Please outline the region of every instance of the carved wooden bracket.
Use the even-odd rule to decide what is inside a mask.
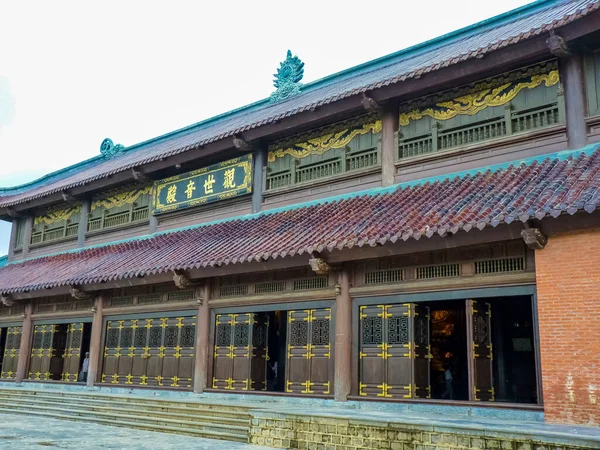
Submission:
[[[521,231],[521,235],[525,243],[529,249],[540,250],[546,247],[547,241],[547,237],[543,235],[541,231],[537,228],[528,228]]]
[[[189,279],[189,278],[185,271],[175,270],[173,273],[173,280],[175,284],[178,289],[189,289],[197,285]]]
[[[70,292],[72,297],[77,300],[87,300],[91,299],[91,295],[90,294],[83,291],[77,286],[71,286]]]
[[[370,97],[365,93],[363,93],[361,102],[363,106],[367,111],[376,112],[381,109],[381,107],[378,102],[371,97]]]
[[[0,295],[0,303],[3,305],[8,307],[13,306],[14,302],[14,301],[10,296]]]
[[[6,208],[6,212],[10,217],[15,218],[19,217],[19,214],[13,209],[9,207],[10,208]]]
[[[133,178],[137,181],[147,181],[148,179],[148,178],[143,172],[133,169],[131,169],[131,171]]]
[[[62,190],[61,194],[63,201],[71,201],[75,200],[75,197],[68,193],[69,192],[63,191]]]
[[[569,47],[565,39],[558,35],[556,35],[554,30],[550,30],[550,37],[545,41],[548,46],[550,51],[554,56],[561,57],[565,57],[570,55]]]
[[[251,149],[251,145],[240,137],[234,135],[233,139],[233,143],[236,149],[244,151],[249,150]]]
[[[330,265],[322,258],[312,258],[310,259],[309,260],[309,264],[311,268],[316,274],[320,275],[324,275],[329,273],[331,269]]]

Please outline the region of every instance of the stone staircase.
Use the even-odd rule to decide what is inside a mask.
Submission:
[[[53,390],[7,389],[0,388],[0,414],[22,414],[31,416],[90,422],[107,425],[187,435],[247,443],[249,439],[250,417],[247,407],[233,404],[216,403],[183,399],[145,397],[140,395],[122,395]]]

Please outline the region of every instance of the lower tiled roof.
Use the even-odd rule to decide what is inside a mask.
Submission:
[[[7,294],[70,285],[83,285],[161,273],[178,269],[188,269],[264,260],[312,252],[382,244],[448,232],[468,231],[506,223],[582,211],[593,212],[600,204],[600,144],[576,151],[558,153],[524,161],[358,193],[169,232],[160,233],[141,238],[12,263],[0,268],[0,293]]]

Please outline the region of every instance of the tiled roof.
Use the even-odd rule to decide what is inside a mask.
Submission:
[[[0,190],[0,207],[7,207],[107,177],[117,173],[247,131],[351,96],[416,77],[469,59],[474,58],[563,26],[600,8],[600,0],[539,0],[534,3],[444,36],[370,62],[306,85],[301,95],[280,103],[270,103],[264,100],[147,142],[130,147],[122,156],[109,160],[103,160],[99,157],[48,176],[40,180],[18,188]]]
[[[1,268],[7,264],[7,258],[8,260],[7,256],[1,256],[0,259],[0,268]]]
[[[116,243],[53,255],[10,264],[0,269],[0,292],[4,294],[70,285],[82,285],[188,269],[264,260],[313,252],[340,250],[357,246],[371,246],[453,232],[466,231],[512,222],[582,211],[592,212],[600,205],[600,144],[574,152],[564,152],[515,163],[363,192],[281,209]]]

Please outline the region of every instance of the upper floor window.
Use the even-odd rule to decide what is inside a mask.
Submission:
[[[554,125],[565,121],[564,101],[556,60],[518,70],[457,89],[420,99],[400,106],[400,113],[398,137],[398,159],[402,160],[483,142]]]
[[[78,234],[78,229],[81,212],[81,203],[73,204],[62,205],[47,209],[43,214],[35,217],[31,237],[31,245],[39,244],[51,241],[76,239]]]
[[[585,76],[588,110],[588,116],[600,116],[600,49],[598,49],[586,55],[584,62]]]
[[[353,171],[366,170],[380,166],[380,143],[382,124],[380,119],[373,115],[369,115],[352,120],[346,121],[287,139],[275,142],[269,146],[268,160],[265,179],[267,191],[301,184]]]
[[[87,231],[91,232],[104,230],[131,224],[145,223],[149,220],[152,186],[148,185],[132,185],[125,187],[113,190],[94,197],[91,204],[87,227]]]
[[[15,236],[14,241],[14,250],[17,251],[22,250],[23,245],[24,241],[26,218],[17,218],[13,223]]]

